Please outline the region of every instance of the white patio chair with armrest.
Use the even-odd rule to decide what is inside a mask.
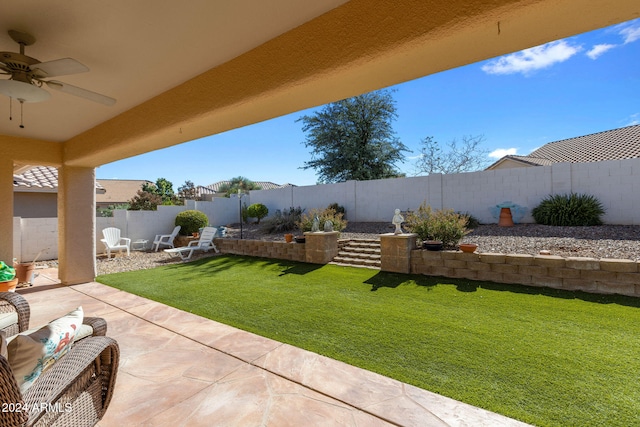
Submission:
[[[159,246],[167,246],[174,249],[174,240],[181,228],[178,224],[174,229],[171,234],[165,235],[156,235],[153,242],[154,249],[157,253]]]
[[[194,252],[198,250],[206,252],[213,248],[215,253],[219,252],[213,241],[217,231],[216,227],[205,227],[200,234],[199,240],[191,241],[187,246],[169,249],[165,249],[164,251],[172,255],[179,255],[184,260],[189,260],[192,256]]]
[[[127,238],[121,237],[121,233],[120,229],[113,227],[109,227],[102,230],[103,237],[104,237],[101,241],[105,246],[107,253],[109,259],[112,250],[119,250],[126,249],[128,257],[130,254],[130,249],[131,239]]]

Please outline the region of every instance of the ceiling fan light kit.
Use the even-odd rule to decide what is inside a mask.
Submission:
[[[50,88],[108,106],[115,104],[115,99],[98,93],[57,81],[44,79],[52,77],[88,72],[90,68],[71,58],[66,58],[45,62],[41,62],[34,58],[25,55],[25,47],[34,44],[36,40],[32,35],[14,30],[8,30],[9,35],[20,47],[20,52],[0,52],[0,74],[9,75],[9,80],[0,80],[0,93],[10,98],[10,110],[11,108],[11,99],[17,99],[22,106],[25,102],[29,103],[46,101],[52,96],[41,87],[45,84]],[[20,128],[24,127],[21,120]]]

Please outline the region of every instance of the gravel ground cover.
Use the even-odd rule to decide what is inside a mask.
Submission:
[[[553,255],[565,257],[577,257],[610,258],[640,260],[640,226],[609,225],[590,227],[555,227],[533,224],[518,224],[513,227],[500,227],[494,224],[480,226],[464,237],[463,242],[478,244],[478,252],[487,252],[511,254],[526,254],[535,255],[546,249]],[[182,262],[179,257],[171,257],[166,252],[132,251],[130,257],[119,255],[110,259],[100,255],[97,259],[98,275],[118,272],[152,268],[163,265]],[[341,233],[341,238],[358,238],[379,239],[379,234],[391,232],[395,229],[391,223],[349,223],[347,229]],[[244,239],[281,241],[285,238],[280,234],[264,234],[258,224],[243,225],[242,234]],[[227,237],[232,238],[240,238],[239,223],[227,227]],[[193,260],[216,255],[211,252],[194,254]]]

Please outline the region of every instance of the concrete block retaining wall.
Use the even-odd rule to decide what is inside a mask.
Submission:
[[[569,290],[579,290],[592,293],[617,294],[632,296],[640,296],[640,263],[636,261],[615,259],[599,259],[579,257],[539,256],[516,254],[510,255],[494,253],[465,253],[458,251],[441,251],[411,250],[411,273],[502,283],[519,284]]]
[[[275,241],[247,240],[215,238],[214,243],[219,250],[223,253],[269,258],[280,259],[305,262],[305,248],[306,244],[290,243]]]

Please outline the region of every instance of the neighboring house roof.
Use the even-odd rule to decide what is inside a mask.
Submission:
[[[227,180],[225,181],[221,181],[205,186],[196,186],[196,192],[199,197],[209,194],[215,194],[220,192],[220,187],[231,184],[231,181]],[[282,188],[286,187],[295,186],[289,183],[281,185],[270,182],[260,182],[256,181],[253,183],[260,187],[261,190],[266,190]]]
[[[551,165],[555,163],[564,162],[576,163],[635,158],[640,157],[640,124],[626,127],[558,141],[546,144],[526,156],[509,155],[502,158],[486,169],[492,169],[509,159],[527,166]]]
[[[42,166],[35,166],[19,174],[14,174],[13,179],[14,191],[54,192],[57,192],[58,184],[58,171],[56,167]],[[97,194],[103,193],[105,191],[101,184],[96,181],[96,190]]]
[[[101,179],[100,182],[105,191],[104,193],[96,196],[96,204],[106,204],[113,205],[126,203],[133,199],[141,188],[144,183],[151,183],[151,181],[143,180],[128,180],[106,179]]]

